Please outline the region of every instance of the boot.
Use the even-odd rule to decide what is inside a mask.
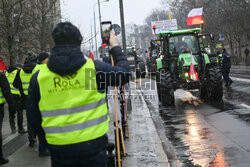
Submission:
[[[47,150],[43,152],[39,152],[39,157],[41,157],[50,156],[50,152]]]
[[[32,147],[33,148],[35,144],[35,141],[31,140],[29,142],[29,147]]]
[[[12,129],[11,132],[13,134],[17,133],[16,132],[16,129]]]
[[[1,158],[0,159],[0,165],[1,165],[5,164],[9,162],[9,160],[3,157]]]
[[[28,132],[24,129],[19,129],[18,132],[19,134],[23,134]]]

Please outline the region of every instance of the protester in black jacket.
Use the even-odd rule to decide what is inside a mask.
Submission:
[[[13,100],[14,100],[16,105],[15,108],[11,108],[11,106],[9,106],[9,121],[12,132],[13,133],[17,132],[16,131],[15,118],[16,112],[17,114],[17,119],[18,129],[18,133],[20,133],[21,134],[27,132],[24,130],[23,123],[23,114],[22,103],[20,94],[18,90],[13,90],[15,91],[14,94],[11,90]],[[9,81],[10,82],[13,82],[12,78],[10,81],[8,77],[12,77],[10,76],[17,73],[15,72],[18,70],[17,66],[9,66],[7,70],[8,74],[8,76],[6,73],[6,76]],[[14,80],[15,76],[13,76],[13,78]],[[9,84],[11,85],[14,83],[11,83]]]
[[[82,67],[86,63],[86,59],[80,49],[81,39],[82,41],[81,35],[78,29],[69,22],[59,23],[54,30],[52,35],[54,39],[55,45],[51,52],[47,66],[48,66],[49,70],[59,75],[64,76],[75,72]],[[75,144],[65,145],[52,145],[48,144],[49,149],[52,157],[52,167],[55,162],[65,163],[69,164],[78,164],[82,162],[89,162],[92,158],[93,160],[92,165],[88,164],[89,167],[94,166],[99,166],[95,162],[97,157],[102,155],[96,155],[95,153],[105,149],[108,143],[108,139],[106,135],[105,135],[94,140],[92,140]],[[117,36],[116,38],[111,32],[111,38],[110,42],[111,48],[110,52],[114,57],[115,66],[113,67],[109,64],[104,63],[97,60],[94,61],[96,72],[96,79],[99,92],[104,92],[107,86],[118,86],[129,82],[129,64],[126,57],[118,44]],[[28,120],[32,127],[39,133],[39,137],[46,143],[45,134],[41,125],[42,119],[38,104],[41,96],[37,78],[40,71],[37,71],[33,76],[30,82],[28,101],[31,107],[28,111]],[[100,160],[105,163],[106,159],[105,151]],[[80,160],[81,162],[79,162],[79,157],[81,157]]]
[[[15,105],[11,95],[9,83],[4,73],[2,72],[0,72],[0,86],[3,97],[7,100],[8,104],[12,107],[16,106]],[[0,129],[1,127],[0,132],[0,165],[3,164],[8,163],[9,161],[3,157],[2,142],[2,129],[4,114],[4,103],[0,104]]]
[[[20,75],[21,70],[23,70],[26,73],[31,75],[32,77],[32,72],[36,65],[37,59],[37,55],[32,52],[28,52],[28,57],[26,57],[24,64],[22,68],[22,69],[17,72],[17,74],[13,83],[13,86],[19,89],[21,96],[23,109],[24,107],[26,110],[28,104],[27,101],[27,95],[24,94],[24,91],[22,81]],[[27,124],[28,137],[29,141],[29,145],[30,147],[34,147],[35,140],[35,136],[36,137],[34,132],[29,124]]]
[[[225,48],[223,49],[222,58],[222,74],[224,79],[226,83],[225,85],[226,87],[230,86],[233,82],[229,75],[231,67],[231,60],[229,52],[228,54]]]

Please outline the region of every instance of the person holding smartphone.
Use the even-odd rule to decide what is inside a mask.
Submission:
[[[30,82],[28,101],[31,107],[28,113],[28,121],[38,134],[38,135],[47,145],[51,155],[51,162],[53,167],[63,166],[66,167],[78,166],[99,167],[105,167],[107,162],[106,147],[108,143],[108,139],[106,134],[109,128],[109,119],[106,101],[106,95],[105,90],[106,86],[119,86],[129,82],[129,64],[126,57],[119,46],[117,37],[110,31],[109,45],[111,54],[113,55],[115,66],[113,67],[109,64],[104,63],[98,60],[86,59],[80,49],[82,41],[82,37],[78,28],[69,22],[60,22],[53,30],[52,35],[55,45],[52,51],[46,67],[35,73]]]

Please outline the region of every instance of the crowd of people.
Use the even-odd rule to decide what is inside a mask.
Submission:
[[[36,137],[38,137],[39,143],[39,156],[51,156],[51,164],[53,167],[72,166],[105,167],[107,162],[107,155],[106,147],[108,143],[108,138],[106,134],[109,128],[109,121],[108,110],[105,91],[107,86],[119,86],[129,82],[129,75],[130,69],[127,59],[118,43],[117,37],[110,31],[109,46],[115,65],[107,64],[97,60],[88,59],[81,51],[82,36],[78,28],[69,22],[61,22],[52,30],[52,36],[55,45],[50,52],[42,52],[37,56],[34,52],[29,52],[25,60],[23,65],[19,64],[9,67],[4,73],[0,71],[0,124],[2,128],[4,113],[4,105],[5,99],[8,103],[9,109],[9,120],[12,133],[16,133],[15,116],[17,112],[18,134],[26,133],[23,123],[23,110],[26,109],[28,138],[30,148],[35,146]],[[3,157],[2,142],[2,134],[0,137],[0,164],[8,163],[8,159]],[[91,75],[86,74],[91,70]]]

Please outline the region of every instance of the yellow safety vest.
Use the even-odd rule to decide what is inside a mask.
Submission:
[[[20,93],[19,89],[15,88],[13,85],[13,83],[14,81],[18,70],[15,70],[10,73],[6,72],[5,74],[7,79],[8,79],[9,85],[10,85],[11,93],[16,95],[20,95]]]
[[[5,99],[2,92],[1,87],[0,88],[0,104],[3,104],[5,101]]]
[[[33,68],[32,74],[34,74],[42,68],[46,66],[46,64],[37,64],[34,69]]]
[[[222,56],[224,55],[220,54],[219,54],[217,59],[217,63],[223,64],[222,63]]]
[[[20,78],[22,83],[23,91],[25,95],[28,95],[28,90],[30,81],[33,74],[31,73],[26,73],[22,70],[24,69],[21,69],[20,74]]]
[[[39,107],[42,117],[42,126],[45,132],[46,139],[49,144],[56,145],[68,145],[92,140],[100,137],[106,134],[109,128],[109,119],[107,106],[105,96],[106,98],[106,93],[101,93],[97,91],[96,75],[94,62],[89,58],[86,63],[74,74],[65,76],[61,76],[53,72],[46,66],[40,70],[37,78],[41,97],[39,103]]]

